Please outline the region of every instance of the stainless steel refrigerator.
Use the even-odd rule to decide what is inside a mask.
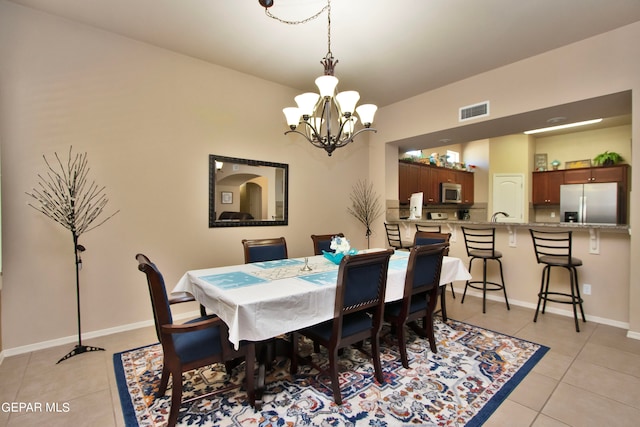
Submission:
[[[562,222],[569,222],[593,224],[616,224],[618,216],[618,183],[592,183],[590,184],[577,184],[561,185],[560,194],[560,217]]]

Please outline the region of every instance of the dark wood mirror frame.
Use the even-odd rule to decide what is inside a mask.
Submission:
[[[209,227],[267,226],[277,226],[288,225],[288,185],[289,181],[288,168],[288,164],[237,158],[215,155],[209,155]],[[274,219],[259,218],[253,219],[246,219],[241,216],[237,218],[232,218],[220,220],[219,217],[224,210],[224,206],[218,195],[222,191],[216,191],[216,174],[220,173],[216,165],[221,163],[228,165],[245,165],[255,167],[274,168],[283,170],[283,183],[282,194],[284,198],[281,205],[282,216]],[[241,198],[236,195],[230,200],[238,200]]]

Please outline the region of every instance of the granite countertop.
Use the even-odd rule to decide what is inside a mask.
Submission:
[[[492,226],[508,228],[509,227],[538,228],[551,228],[566,229],[583,230],[596,229],[602,231],[616,233],[628,233],[630,229],[628,225],[592,224],[567,223],[553,222],[530,222],[526,223],[508,222],[495,222],[483,221],[461,220],[451,220],[447,219],[439,220],[429,220],[425,219],[415,220],[410,220],[406,219],[396,221],[402,223],[423,224],[427,225],[432,224],[443,224],[477,226]]]

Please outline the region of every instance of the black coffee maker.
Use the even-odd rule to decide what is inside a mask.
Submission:
[[[470,218],[470,214],[468,209],[462,209],[458,211],[457,215],[459,220],[469,220]]]

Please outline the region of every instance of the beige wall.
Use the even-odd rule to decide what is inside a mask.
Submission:
[[[612,151],[621,154],[626,163],[631,163],[631,125],[622,125],[601,129],[578,132],[562,135],[544,137],[540,136],[535,139],[536,153],[546,153],[549,165],[553,160],[557,160],[561,162],[560,169],[565,169],[565,162],[570,161],[588,159],[592,160],[597,155],[605,151]]]
[[[628,90],[632,90],[632,139],[640,141],[640,58],[637,54],[637,50],[630,41],[640,38],[640,22],[616,30],[558,49],[428,92],[381,109],[377,118],[376,128],[385,130],[372,137],[372,144],[384,144],[458,126],[456,113],[459,107],[485,100],[491,101],[491,118],[478,120],[488,120]],[[620,280],[626,284],[628,291],[615,297],[629,297],[624,316],[629,319],[630,335],[640,339],[640,264],[629,263],[629,259],[640,259],[640,240],[631,236],[629,244],[629,251],[603,250],[598,260],[603,260],[602,265],[617,266],[609,270],[609,282]],[[640,211],[640,198],[631,195],[631,229],[640,227],[640,216],[632,213]],[[522,263],[523,274],[539,277],[538,272],[533,262]],[[397,178],[388,175],[387,181],[395,180],[395,189],[387,185],[387,199],[397,199]],[[387,164],[372,165],[372,170],[391,170],[390,162],[397,164],[397,156],[385,159]],[[632,169],[632,188],[638,188],[640,181],[640,171],[637,167]],[[640,150],[632,150],[630,163],[640,165]],[[619,314],[613,312],[604,314],[603,318],[617,318]],[[628,270],[620,272],[618,266]]]
[[[346,212],[351,186],[359,179],[368,178],[368,137],[335,152],[331,158],[296,135],[283,136],[286,126],[281,110],[298,93],[294,90],[109,33],[64,21],[0,0],[0,138],[2,142],[2,204],[4,271],[1,305],[2,343],[6,353],[71,338],[76,335],[75,284],[71,233],[28,206],[26,193],[37,184],[37,174],[45,172],[44,155],[51,159],[55,151],[65,157],[71,144],[76,152],[87,152],[93,180],[105,186],[109,201],[106,214],[119,209],[120,213],[103,225],[81,236],[81,243],[86,246],[81,281],[83,331],[89,333],[150,320],[151,312],[144,276],[137,270],[134,255],[143,251],[160,266],[170,289],[187,269],[243,262],[241,239],[285,236],[292,256],[312,255],[311,235],[343,231],[357,248],[367,247],[363,227]],[[208,228],[208,154],[283,162],[290,165],[289,227]]]

